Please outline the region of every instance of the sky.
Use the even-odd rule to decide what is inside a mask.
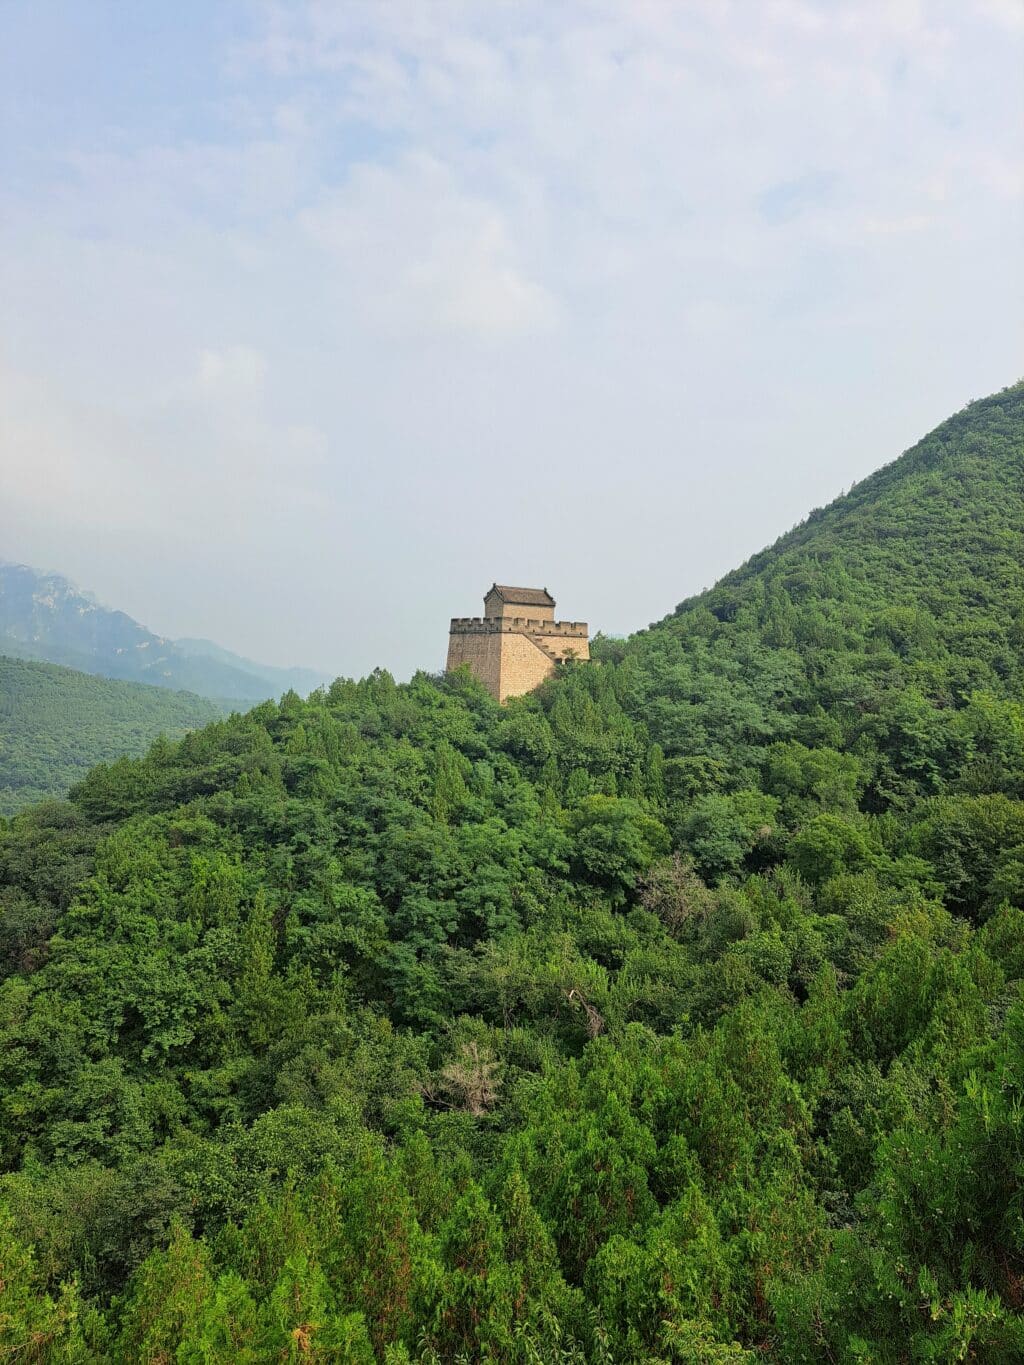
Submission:
[[[957,409],[1024,374],[1024,0],[614,0],[610,3],[221,0],[5,0],[0,7],[0,557],[60,572],[163,635],[204,637],[272,664],[302,664],[349,676],[443,666],[449,617],[478,614],[491,581],[549,587],[564,617],[623,634],[659,618],[908,446]]]

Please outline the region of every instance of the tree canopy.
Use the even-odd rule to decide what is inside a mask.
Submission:
[[[304,700],[293,694],[90,772],[65,801],[34,806],[0,828],[0,1343],[13,1360],[128,1361],[862,1362],[1015,1361],[1024,1357],[1024,702],[1024,387],[969,406],[897,461],[664,621],[625,641],[596,641],[592,665],[568,665],[537,693],[500,707],[467,674],[339,681]]]
[[[160,735],[174,739],[223,715],[226,707],[190,693],[90,675],[44,662],[0,657],[0,816],[8,816],[40,800],[63,796],[98,763],[143,754]]]

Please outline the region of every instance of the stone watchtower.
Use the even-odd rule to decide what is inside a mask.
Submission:
[[[455,618],[451,619],[447,667],[448,672],[465,663],[499,702],[532,691],[554,672],[556,664],[571,657],[589,660],[588,626],[581,622],[556,622],[554,618],[555,601],[546,590],[494,584],[484,598],[483,618]]]

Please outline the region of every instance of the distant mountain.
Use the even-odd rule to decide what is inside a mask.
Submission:
[[[298,667],[284,668],[261,664],[227,650],[208,640],[197,638],[180,638],[173,643],[182,655],[194,660],[205,659],[248,673],[273,684],[276,692],[280,693],[290,689],[304,695],[331,680],[325,675],[313,669]]]
[[[290,688],[306,693],[327,680],[326,676],[309,669],[285,669],[258,664],[201,639],[176,641],[153,633],[123,612],[107,608],[60,575],[0,561],[0,651],[8,656],[46,661],[92,674],[190,692],[219,700],[251,702],[273,697]]]
[[[0,657],[0,816],[8,816],[32,802],[51,797],[61,797],[97,763],[141,755],[160,734],[172,739],[218,718],[227,708],[193,694],[93,676],[48,663]]]

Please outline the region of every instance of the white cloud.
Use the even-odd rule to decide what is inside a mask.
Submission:
[[[0,364],[0,421],[3,455],[0,471],[0,504],[12,527],[19,518],[31,523],[46,518],[59,529],[78,519],[89,524],[100,535],[144,514],[145,497],[132,473],[126,424],[108,411],[67,401],[53,385]]]
[[[347,185],[301,217],[304,227],[329,258],[335,284],[364,317],[396,333],[442,331],[463,332],[487,339],[527,334],[549,327],[558,316],[555,300],[542,285],[530,278],[518,257],[507,219],[497,205],[461,192],[449,169],[431,157],[413,154],[393,168],[364,165],[356,166]]]
[[[1015,33],[1024,32],[1024,0],[977,0],[977,10],[983,16]]]
[[[8,388],[0,530],[58,564],[65,545],[137,536],[183,573],[219,551],[225,619],[244,618],[255,565],[275,573],[245,649],[317,656],[321,631],[294,605],[313,589],[337,594],[320,613],[358,622],[364,649],[351,667],[420,662],[468,574],[556,577],[570,611],[623,626],[650,618],[885,458],[963,400],[1013,376],[1015,320],[1022,311],[1020,13],[1017,0],[766,0],[588,0],[587,4],[278,0],[245,11],[253,30],[168,113],[165,96],[115,125],[100,102],[41,141],[29,175],[8,177],[0,233],[4,333],[21,372]],[[412,633],[387,631],[359,592],[369,564],[381,599],[416,580]]]
[[[237,344],[220,350],[205,349],[200,352],[198,368],[198,383],[201,390],[210,393],[250,394],[262,390],[267,373],[267,359],[257,348]]]
[[[325,434],[312,424],[277,422],[267,410],[262,391],[268,370],[265,359],[255,348],[240,345],[200,352],[194,372],[170,395],[128,413],[72,399],[58,386],[6,367],[0,367],[0,416],[3,433],[3,510],[12,525],[20,518],[46,517],[56,525],[85,525],[95,533],[135,529],[187,543],[213,534],[242,543],[270,534],[283,515],[315,512],[319,504],[314,485],[328,452]]]

